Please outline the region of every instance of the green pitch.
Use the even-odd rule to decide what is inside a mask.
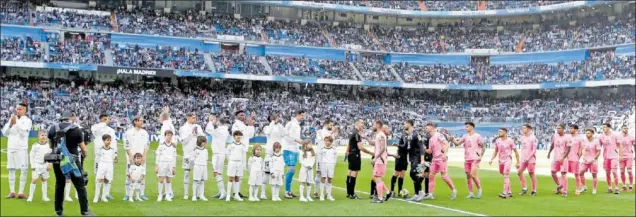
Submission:
[[[537,215],[554,216],[558,215],[617,216],[635,216],[635,193],[624,193],[617,195],[602,193],[607,189],[604,182],[599,182],[599,194],[591,195],[591,190],[580,196],[575,196],[572,192],[567,199],[550,193],[554,186],[550,176],[539,176],[538,197],[517,196],[520,186],[517,176],[511,176],[512,187],[515,194],[513,198],[504,200],[496,196],[501,192],[503,180],[497,172],[482,170],[480,176],[484,191],[483,199],[463,199],[467,194],[465,175],[462,167],[449,167],[450,176],[458,190],[458,199],[451,202],[449,188],[438,176],[436,190],[436,200],[422,203],[411,203],[400,200],[393,199],[383,204],[370,204],[368,198],[371,170],[370,162],[366,161],[358,178],[356,189],[363,200],[355,200],[346,199],[345,182],[347,170],[346,162],[338,163],[335,175],[333,192],[336,201],[316,201],[309,203],[301,203],[296,199],[279,202],[266,201],[256,202],[228,202],[212,199],[208,202],[183,200],[182,170],[178,168],[173,184],[176,199],[171,202],[156,202],[157,190],[157,178],[152,172],[154,168],[154,152],[149,152],[146,192],[151,200],[142,202],[127,202],[121,200],[124,194],[124,178],[125,164],[122,155],[115,168],[115,176],[111,192],[115,199],[107,203],[92,203],[94,188],[94,177],[91,166],[94,160],[89,156],[85,167],[89,172],[91,181],[87,187],[90,208],[97,216],[184,216],[235,215],[268,216],[316,215],[325,216],[339,216],[350,215],[367,216],[392,215],[396,216],[483,215]],[[53,201],[46,203],[41,201],[41,189],[38,183],[33,202],[27,204],[26,200],[3,199],[9,192],[6,165],[6,153],[1,153],[1,204],[1,216],[54,216]],[[65,202],[65,215],[79,215],[79,204],[75,202]],[[206,195],[210,196],[217,193],[216,183],[209,179],[206,183]],[[52,178],[49,182],[49,198],[54,199],[54,178],[51,171]],[[390,188],[390,177],[393,173],[393,165],[389,165],[385,182]],[[406,177],[404,187],[412,192],[413,188],[410,178]],[[241,192],[247,194],[247,181],[244,181]],[[2,138],[0,147],[4,150],[6,146],[6,138]],[[294,182],[293,191],[298,193],[298,183]],[[569,188],[574,190],[574,180],[571,178]],[[25,194],[29,193],[29,183],[26,184]],[[267,196],[271,197],[271,191],[268,185]],[[157,144],[153,142],[151,149],[155,150]],[[89,144],[89,154],[94,152]],[[20,182],[16,179],[16,191]],[[587,187],[591,187],[591,179]],[[29,144],[35,143],[32,139]]]

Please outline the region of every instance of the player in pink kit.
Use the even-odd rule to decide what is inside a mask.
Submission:
[[[512,197],[512,193],[510,179],[510,172],[512,161],[512,153],[514,150],[516,162],[516,168],[519,168],[519,154],[513,140],[508,137],[508,132],[506,128],[501,128],[499,131],[499,138],[495,142],[495,149],[492,157],[489,163],[491,166],[494,159],[499,155],[499,172],[504,178],[503,193],[498,196],[504,199]]]
[[[373,203],[383,203],[386,199],[387,201],[392,197],[391,193],[384,183],[383,178],[385,174],[388,161],[387,139],[387,135],[390,131],[387,125],[385,127],[381,121],[376,121],[374,125],[376,133],[375,135],[375,139],[372,145],[376,146],[375,147],[373,162],[374,165],[373,170],[373,179],[376,185],[377,197],[375,200],[371,201]],[[388,192],[385,199],[383,196],[383,192]]]
[[[636,145],[636,141],[633,135],[629,135],[627,126],[623,126],[621,130],[623,132],[619,136],[619,141],[622,153],[622,158],[620,162],[619,161],[621,179],[623,187],[622,186],[623,191],[627,191],[631,192],[633,188],[634,175],[632,169],[634,161],[634,148]],[[625,172],[627,172],[629,179],[629,188],[626,184],[626,179]]]
[[[557,134],[552,137],[552,143],[548,153],[548,160],[553,149],[555,152],[551,166],[551,171],[552,177],[557,187],[554,192],[557,194],[561,193],[565,198],[567,195],[567,190],[568,184],[567,173],[569,168],[567,158],[570,151],[570,141],[571,137],[569,134],[565,134],[564,130],[565,128],[563,124],[559,124],[557,127]],[[557,176],[557,172],[561,172],[561,176],[559,179]]]
[[[425,149],[425,152],[433,155],[430,167],[429,178],[429,193],[423,199],[427,200],[434,199],[435,181],[435,177],[438,172],[441,173],[442,178],[448,185],[452,191],[451,196],[451,200],[455,200],[457,192],[453,183],[451,179],[448,177],[447,172],[448,167],[447,165],[448,155],[447,157],[449,145],[447,141],[444,136],[436,131],[436,125],[430,121],[426,126],[426,130],[430,136],[429,145],[429,149]],[[425,164],[424,155],[422,155],[421,160],[422,164]]]
[[[450,141],[456,145],[464,144],[463,145],[465,152],[464,156],[465,160],[464,168],[467,178],[467,183],[468,189],[470,193],[466,198],[475,198],[475,195],[473,193],[473,181],[476,186],[478,190],[476,197],[477,199],[481,198],[482,194],[482,190],[480,182],[478,175],[479,165],[483,156],[485,149],[481,135],[475,132],[474,131],[475,124],[472,122],[466,122],[465,125],[467,133],[458,141],[451,136]]]
[[[575,178],[575,183],[576,187],[575,191],[575,195],[580,195],[581,189],[581,181],[579,175],[579,168],[581,153],[583,148],[582,143],[584,139],[578,133],[579,128],[577,124],[573,124],[569,126],[569,130],[571,135],[570,146],[570,151],[568,155],[568,172],[573,174]]]
[[[527,169],[532,181],[532,189],[531,196],[537,196],[536,188],[537,190],[537,178],[535,174],[536,156],[538,141],[535,135],[532,134],[532,127],[528,124],[524,124],[522,128],[523,134],[521,138],[521,159],[520,166],[518,170],[518,175],[521,183],[522,189],[519,195],[525,195],[527,192],[527,187],[526,180],[524,174],[525,170]]]
[[[614,179],[614,194],[619,194],[618,183],[618,172],[617,174],[618,163],[622,155],[618,135],[612,132],[610,123],[603,123],[603,129],[604,133],[599,136],[599,141],[604,150],[603,149],[603,153],[604,161],[603,166],[606,173],[606,179],[608,186],[607,193],[612,193],[612,175]]]
[[[586,129],[586,137],[582,143],[582,150],[583,161],[580,165],[579,175],[582,188],[582,192],[584,192],[586,188],[585,183],[585,179],[584,174],[588,171],[592,173],[593,181],[593,189],[592,194],[596,194],[598,181],[597,175],[598,171],[598,158],[601,153],[601,148],[600,144],[598,140],[593,137],[595,133],[594,129]]]

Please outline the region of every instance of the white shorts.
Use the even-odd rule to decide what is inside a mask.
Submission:
[[[214,173],[223,174],[223,172],[225,164],[225,157],[227,157],[223,154],[213,154],[212,157],[212,164]]]
[[[322,163],[321,166],[321,178],[333,178],[334,176],[335,166],[337,166],[333,163]]]
[[[248,183],[250,186],[257,185],[262,185],[263,183],[263,173],[261,172],[256,172],[254,173],[250,173]]]
[[[283,179],[284,173],[282,172],[274,172],[272,173],[271,173],[269,177],[270,177],[270,185],[276,185],[280,186],[283,185]]]
[[[27,170],[29,166],[28,151],[26,150],[8,150],[7,155],[7,169],[26,170]]]
[[[243,163],[240,161],[229,161],[227,169],[227,176],[230,177],[242,177],[244,168],[243,167]]]
[[[193,181],[204,181],[208,179],[207,165],[194,165],[193,172]]]
[[[97,170],[96,175],[96,179],[105,179],[111,181],[113,180],[113,176],[114,170],[113,164],[109,164],[101,163],[104,165],[100,165]]]
[[[194,165],[194,158],[191,156],[184,156],[183,159],[182,168],[185,169],[193,169]]]
[[[44,165],[46,166],[39,166],[33,169],[32,172],[32,179],[37,179],[39,178],[48,179],[50,178],[50,174],[48,170],[48,165]]]
[[[299,175],[299,181],[302,183],[313,183],[315,182],[314,178],[314,174],[313,168],[301,167]]]
[[[171,178],[174,177],[174,173],[177,171],[174,171],[175,167],[174,162],[173,163],[167,162],[161,162],[157,165],[158,167],[157,176],[160,177],[167,177]]]

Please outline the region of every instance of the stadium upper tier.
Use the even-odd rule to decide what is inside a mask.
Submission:
[[[324,3],[348,5],[354,6],[398,9],[424,11],[472,11],[489,10],[504,9],[525,8],[564,3],[568,1],[432,1],[410,0],[405,0],[403,1],[317,1]]]
[[[461,123],[468,120],[476,122],[479,129],[483,129],[484,124],[496,122],[502,126],[511,128],[512,135],[519,135],[521,123],[528,123],[534,126],[536,135],[544,142],[554,133],[554,128],[558,123],[577,124],[583,127],[597,127],[602,123],[626,117],[634,103],[634,93],[627,88],[609,89],[593,88],[564,91],[529,91],[523,94],[503,98],[484,92],[447,91],[425,91],[415,94],[408,94],[401,90],[387,91],[361,90],[356,87],[335,85],[320,86],[316,85],[295,87],[283,83],[269,82],[256,82],[249,85],[245,82],[239,81],[181,78],[175,83],[165,83],[153,81],[134,83],[119,81],[104,83],[99,81],[50,79],[26,78],[3,76],[0,85],[2,102],[0,106],[0,122],[7,123],[13,106],[25,102],[30,106],[29,115],[40,128],[48,127],[62,111],[77,111],[81,125],[88,127],[98,120],[100,114],[109,113],[113,119],[114,128],[121,132],[129,127],[133,116],[140,115],[146,120],[145,127],[154,136],[162,124],[157,120],[164,105],[170,106],[172,119],[177,127],[182,125],[188,112],[196,112],[199,124],[206,126],[208,115],[213,114],[231,120],[235,111],[244,110],[249,114],[256,113],[256,126],[258,135],[267,123],[267,114],[280,114],[284,121],[289,120],[294,111],[304,110],[307,114],[303,129],[304,135],[308,136],[320,128],[323,121],[329,119],[337,123],[343,138],[351,134],[352,128],[351,120],[362,119],[370,126],[375,119],[389,122],[394,138],[401,138],[403,121],[411,119],[416,121],[417,129],[421,131],[424,121],[459,122],[452,131],[463,133]]]
[[[219,15],[205,15],[191,12],[183,13],[175,12],[167,13],[150,9],[115,10],[113,15],[109,12],[68,10],[64,11],[54,8],[39,7],[35,10],[30,10],[23,5],[13,2],[5,4],[0,16],[1,23],[21,25],[48,26],[100,30],[129,33],[185,37],[195,37],[252,41],[257,41],[262,43],[326,47],[409,53],[451,53],[464,52],[470,49],[490,49],[496,52],[539,52],[614,45],[634,42],[636,37],[633,12],[629,12],[624,16],[611,18],[601,15],[575,20],[564,20],[535,23],[508,25],[501,23],[491,23],[487,21],[432,25],[427,22],[417,26],[390,27],[374,25],[366,26],[342,22],[335,26],[333,22],[321,22],[309,21],[302,23],[297,21],[267,20],[247,18],[237,19]],[[451,1],[449,4],[460,4]]]
[[[595,51],[585,51],[587,57],[579,61],[571,61],[555,63],[497,64],[490,65],[484,62],[474,61],[467,64],[454,64],[442,63],[422,65],[416,63],[402,62],[391,63],[387,61],[383,55],[362,56],[354,55],[347,57],[328,59],[314,57],[261,54],[241,54],[234,52],[204,51],[206,48],[192,47],[185,43],[162,41],[152,45],[140,42],[152,43],[142,38],[129,37],[130,41],[122,40],[112,41],[110,34],[90,33],[83,36],[63,38],[57,32],[45,32],[42,41],[35,37],[2,37],[2,60],[15,61],[99,65],[203,71],[234,74],[269,75],[291,77],[324,78],[346,80],[369,81],[402,81],[408,83],[435,84],[532,84],[550,82],[567,82],[608,80],[632,78],[636,76],[634,55],[617,55],[613,50]],[[210,57],[206,63],[206,54]]]

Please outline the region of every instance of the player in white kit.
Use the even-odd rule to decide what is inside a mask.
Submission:
[[[187,121],[179,130],[179,135],[182,146],[183,154],[183,162],[182,167],[184,170],[184,176],[183,180],[184,188],[184,199],[186,200],[189,198],[188,193],[190,182],[190,173],[194,166],[194,154],[197,144],[196,144],[198,136],[205,136],[204,132],[200,125],[196,124],[197,115],[193,112],[187,114]]]
[[[255,144],[252,150],[252,155],[248,161],[248,168],[250,176],[248,181],[249,187],[249,201],[260,201],[258,197],[258,186],[262,186],[263,180],[263,158],[261,158],[261,145]]]
[[[149,136],[148,132],[143,128],[144,119],[140,116],[136,116],[133,120],[133,127],[126,131],[125,136],[125,145],[127,156],[127,172],[126,176],[128,177],[129,168],[134,165],[135,155],[140,154],[141,156],[141,165],[144,169],[145,173],[147,154],[149,147],[150,143]],[[145,182],[141,182],[143,183],[138,183],[141,193],[140,198],[144,200],[149,200],[145,194]],[[131,192],[129,188],[131,184],[129,179],[126,179],[126,192]],[[129,195],[125,195],[123,200],[133,200]]]
[[[2,133],[7,139],[6,143],[7,147],[7,154],[5,159],[7,160],[6,167],[9,171],[9,176],[8,174],[10,193],[6,198],[9,199],[16,198],[15,187],[16,171],[20,169],[20,182],[19,191],[17,197],[19,199],[24,199],[26,198],[23,193],[27,180],[27,173],[29,165],[28,150],[28,138],[32,125],[32,121],[26,115],[27,110],[28,108],[26,104],[19,103],[16,107],[16,112],[9,119],[2,129]]]
[[[157,175],[159,180],[158,189],[158,202],[162,201],[165,196],[165,201],[172,201],[174,194],[171,183],[172,179],[176,173],[176,163],[177,153],[176,144],[173,140],[173,132],[167,129],[164,133],[164,138],[162,142],[157,149],[156,154],[156,161],[155,172]],[[165,187],[165,194],[163,191]]]
[[[205,129],[208,134],[212,136],[211,148],[213,153],[211,158],[213,170],[213,175],[217,184],[218,189],[219,193],[211,197],[213,198],[224,199],[226,195],[225,188],[222,175],[225,165],[226,153],[226,145],[227,141],[230,136],[229,127],[226,121],[222,119],[218,119],[214,116],[210,116],[209,121]]]
[[[243,168],[244,154],[249,149],[248,145],[241,142],[243,134],[239,131],[234,131],[233,136],[234,139],[233,143],[227,146],[228,157],[228,161],[227,175],[229,178],[227,189],[226,201],[229,202],[231,198],[233,188],[235,192],[234,199],[238,201],[243,201],[239,194],[240,186],[239,182],[243,174],[244,166]]]
[[[93,202],[97,203],[99,199],[101,186],[103,185],[103,190],[101,198],[103,202],[108,202],[107,196],[109,195],[109,192],[113,178],[114,170],[114,165],[117,161],[117,154],[116,150],[111,145],[112,137],[108,134],[104,134],[101,138],[103,145],[100,149],[98,154],[99,158],[95,160],[99,166],[98,166],[96,174],[95,193]]]
[[[332,182],[334,175],[337,159],[337,149],[333,145],[333,137],[328,136],[324,138],[324,146],[322,149],[320,154],[321,158],[321,162],[320,166],[322,166],[320,176],[321,174],[320,195],[320,200],[323,201],[325,200],[324,193],[325,188],[326,186],[327,199],[331,201],[335,200],[332,195]]]
[[[46,202],[50,201],[47,195],[48,190],[47,185],[47,181],[50,176],[49,172],[51,169],[51,164],[44,161],[44,156],[52,151],[52,150],[48,142],[47,131],[43,130],[39,132],[39,142],[35,143],[31,146],[30,159],[32,170],[32,181],[30,187],[30,193],[27,200],[30,203],[33,199],[38,178],[41,179],[42,189],[42,200]]]
[[[267,142],[265,147],[265,151],[266,155],[263,164],[263,174],[264,172],[263,182],[261,190],[260,200],[267,200],[266,192],[266,186],[270,180],[271,174],[271,157],[274,153],[273,149],[273,145],[278,142],[279,143],[284,142],[283,139],[285,132],[284,126],[282,125],[282,121],[279,115],[273,114],[268,117],[269,124],[263,128],[263,132],[267,138]]]
[[[197,201],[197,198],[204,201],[208,201],[204,194],[204,183],[208,178],[207,168],[208,160],[208,151],[206,148],[207,141],[206,137],[202,136],[197,136],[197,146],[194,152],[193,161],[194,165],[193,172],[193,194],[192,201]]]

